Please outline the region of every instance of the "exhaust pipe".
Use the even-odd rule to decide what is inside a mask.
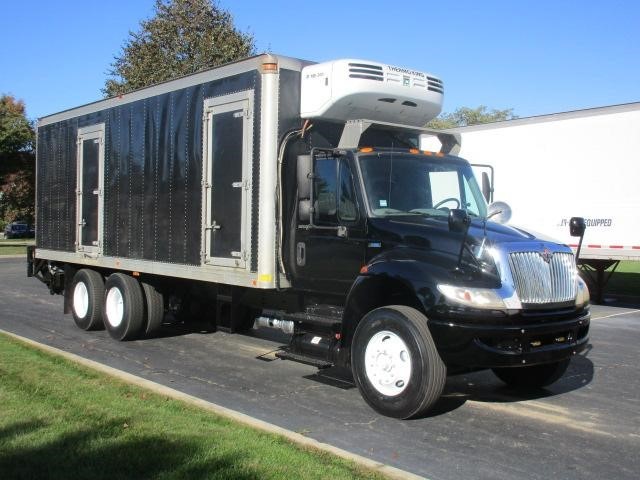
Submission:
[[[294,321],[288,320],[282,320],[275,318],[260,316],[255,319],[254,328],[266,328],[279,329],[286,334],[294,334],[295,325]]]

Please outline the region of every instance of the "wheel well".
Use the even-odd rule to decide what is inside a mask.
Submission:
[[[381,276],[379,277],[363,277],[354,287],[347,300],[347,305],[343,317],[341,338],[343,357],[343,361],[349,362],[351,342],[356,328],[361,319],[369,312],[377,308],[389,305],[402,305],[411,307],[425,314],[424,307],[413,288],[400,280]]]

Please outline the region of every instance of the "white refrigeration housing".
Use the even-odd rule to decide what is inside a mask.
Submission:
[[[439,114],[442,108],[444,90],[442,81],[433,75],[423,72],[365,60],[349,59],[343,59],[306,66],[302,69],[301,80],[301,118],[317,118],[341,122],[358,119],[367,119],[376,121],[398,123],[421,127]]]

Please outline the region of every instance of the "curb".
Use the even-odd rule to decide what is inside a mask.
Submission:
[[[10,332],[0,329],[0,333],[43,351],[62,357],[91,369],[96,370],[126,382],[149,390],[161,395],[190,404],[253,428],[269,433],[279,435],[301,446],[332,454],[336,456],[353,462],[360,466],[381,474],[391,479],[427,480],[424,477],[381,463],[316,440],[267,422],[263,421],[242,413],[193,396],[154,382],[57,348],[46,345]]]

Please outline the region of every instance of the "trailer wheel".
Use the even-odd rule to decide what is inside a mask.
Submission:
[[[143,326],[144,318],[144,300],[141,287],[137,280],[130,276],[120,273],[114,273],[108,277],[106,284],[106,291],[104,303],[104,313],[105,325],[111,337],[117,340],[121,341],[134,339],[140,332]]]
[[[82,269],[77,271],[73,278],[71,290],[71,300],[72,312],[75,324],[80,328],[87,331],[92,330],[96,330],[104,328],[102,307],[104,296],[104,281],[101,275],[96,271],[88,269]]]
[[[143,291],[145,302],[145,313],[144,332],[145,336],[150,336],[156,333],[161,327],[165,312],[163,295],[153,286],[144,282],[140,282]]]
[[[387,416],[406,419],[424,414],[439,398],[446,382],[446,368],[438,353],[434,342],[427,326],[427,318],[418,310],[405,306],[389,306],[376,309],[368,313],[357,326],[352,343],[352,368],[354,379],[365,401],[376,411]]]
[[[562,361],[547,364],[528,366],[509,367],[493,368],[492,370],[497,377],[509,386],[520,389],[529,388],[539,388],[547,386],[559,380],[565,374],[570,362],[570,358]]]

